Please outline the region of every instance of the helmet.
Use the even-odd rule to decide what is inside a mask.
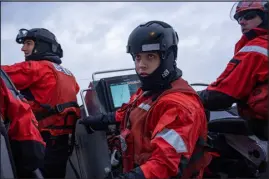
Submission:
[[[147,52],[157,52],[160,56],[161,62],[159,67],[151,74],[146,77],[142,77],[139,75],[143,90],[153,90],[162,88],[166,88],[171,82],[177,71],[176,65],[178,37],[177,32],[168,24],[164,22],[160,21],[150,21],[140,25],[133,30],[129,36],[127,44],[127,53],[131,54],[134,61],[136,53]]]
[[[31,55],[26,57],[27,58],[41,58],[45,56],[53,56],[51,55],[57,56],[60,58],[64,57],[63,56],[63,52],[60,44],[58,43],[56,38],[55,35],[48,30],[43,28],[34,28],[29,30],[25,29],[20,29],[18,35],[17,33],[16,41],[17,43],[22,44],[23,44],[26,39],[30,39],[34,41],[35,41],[35,46]]]
[[[178,36],[176,32],[170,25],[164,22],[160,21],[150,21],[148,22],[140,25],[133,30],[129,37],[127,47],[127,53],[129,53],[132,55],[143,52],[155,51],[159,51],[163,53],[167,52],[168,50],[169,49],[174,48],[175,51],[177,55],[177,52]]]
[[[230,15],[231,17],[234,13],[233,18],[237,20],[238,19],[241,12],[251,10],[259,10],[257,11],[267,12],[268,10],[268,3],[267,1],[255,0],[249,1],[244,0],[237,2],[234,4],[230,13]]]

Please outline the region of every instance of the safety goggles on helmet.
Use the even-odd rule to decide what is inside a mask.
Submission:
[[[259,10],[264,12],[268,11],[268,1],[256,0],[249,1],[245,0],[241,0],[243,1],[236,2],[233,6],[230,12],[230,18],[233,19],[238,20],[239,16],[245,11],[255,10]]]
[[[57,55],[61,58],[63,55],[63,53],[60,45],[57,41],[56,37],[53,33],[46,29],[42,28],[34,28],[29,30],[25,29],[20,29],[17,35],[16,40],[17,43],[22,44],[27,39],[33,39],[38,47],[36,48],[43,48],[38,50],[39,51],[44,51],[42,43],[43,44],[48,44],[50,45],[50,49],[48,50],[52,51],[49,53],[53,53]]]
[[[33,33],[26,29],[20,29],[16,37],[16,42],[20,44],[24,43],[24,42],[26,38],[35,38],[35,37],[34,33]]]
[[[25,29],[20,29],[18,35],[17,33],[16,42],[20,44],[23,43],[26,38],[38,40],[41,40],[45,42],[53,44],[58,45],[57,39],[56,39],[55,35],[50,32],[46,29],[38,28],[34,28],[29,30]]]
[[[257,18],[257,14],[258,15],[256,11],[252,11],[245,13],[235,18],[238,18],[236,20],[239,22],[244,19],[245,20],[250,20],[255,18],[256,16]]]

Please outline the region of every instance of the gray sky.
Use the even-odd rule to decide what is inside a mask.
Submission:
[[[13,64],[24,60],[24,56],[20,49],[22,45],[16,44],[15,39],[17,33],[20,28],[33,28],[40,27],[47,28],[55,34],[64,51],[63,63],[62,65],[72,71],[82,89],[87,88],[93,72],[97,71],[124,68],[132,68],[134,65],[131,56],[125,52],[127,40],[130,33],[137,25],[150,20],[159,20],[164,21],[172,25],[179,35],[178,67],[183,70],[183,78],[191,83],[198,82],[210,83],[217,78],[233,55],[234,45],[241,37],[240,28],[236,21],[230,20],[230,11],[234,3],[232,2],[55,2],[51,3],[47,2],[1,2],[1,64]],[[78,95],[79,103],[81,103],[80,97]]]

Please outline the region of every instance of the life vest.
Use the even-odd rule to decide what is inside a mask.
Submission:
[[[28,100],[32,106],[39,106],[37,109],[34,107],[32,109],[39,123],[40,131],[48,131],[55,136],[65,134],[71,134],[74,128],[76,121],[80,116],[80,109],[78,103],[77,105],[77,100],[76,96],[77,92],[75,87],[76,83],[75,79],[72,73],[68,70],[57,64],[47,61],[40,61],[45,67],[50,69],[54,72],[56,81],[56,86],[53,95],[49,97],[46,104],[42,104],[35,100],[34,97],[28,97],[32,95],[26,95]],[[27,93],[28,89],[23,91]]]
[[[197,93],[182,79],[180,78],[172,83],[172,88],[164,91],[160,94],[155,94],[150,98],[144,101],[138,107],[136,102],[143,94],[137,97],[134,101],[127,105],[123,106],[123,110],[126,110],[125,118],[121,124],[122,131],[120,136],[121,142],[121,148],[123,155],[123,164],[124,172],[127,172],[131,170],[136,166],[139,166],[146,162],[150,157],[152,153],[153,149],[150,143],[151,139],[157,134],[161,126],[156,126],[153,132],[147,129],[147,125],[150,121],[151,110],[157,103],[159,99],[168,94],[176,92],[188,94],[193,94],[197,95],[197,99],[199,99]],[[208,159],[205,154],[205,147],[207,139],[207,131],[202,131],[205,133],[201,133],[196,145],[194,152],[192,156],[189,160],[183,156],[181,159],[179,169],[179,174],[181,178],[187,178],[196,176],[200,175],[200,169],[203,168],[202,165],[208,165]]]
[[[238,111],[240,115],[244,118],[249,119],[268,120],[268,76],[267,79],[262,79],[265,81],[258,82],[252,90],[250,94],[246,97],[238,102]],[[264,40],[268,41],[268,35],[263,35],[258,37],[260,38],[260,39],[264,41]]]
[[[247,100],[242,103],[239,103],[238,110],[240,115],[244,118],[251,119],[264,120],[268,120],[268,86],[267,82],[264,84],[260,85],[255,88],[254,89],[248,97]]]

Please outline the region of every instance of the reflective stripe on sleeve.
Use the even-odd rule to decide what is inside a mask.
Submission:
[[[157,134],[155,138],[160,137],[163,139],[173,147],[177,152],[178,153],[180,153],[187,152],[187,148],[182,138],[175,130],[171,129],[168,129],[166,128],[164,129],[160,132]]]
[[[268,56],[268,49],[258,46],[244,46],[243,48],[238,51],[241,52],[256,52],[262,54],[266,56]]]

